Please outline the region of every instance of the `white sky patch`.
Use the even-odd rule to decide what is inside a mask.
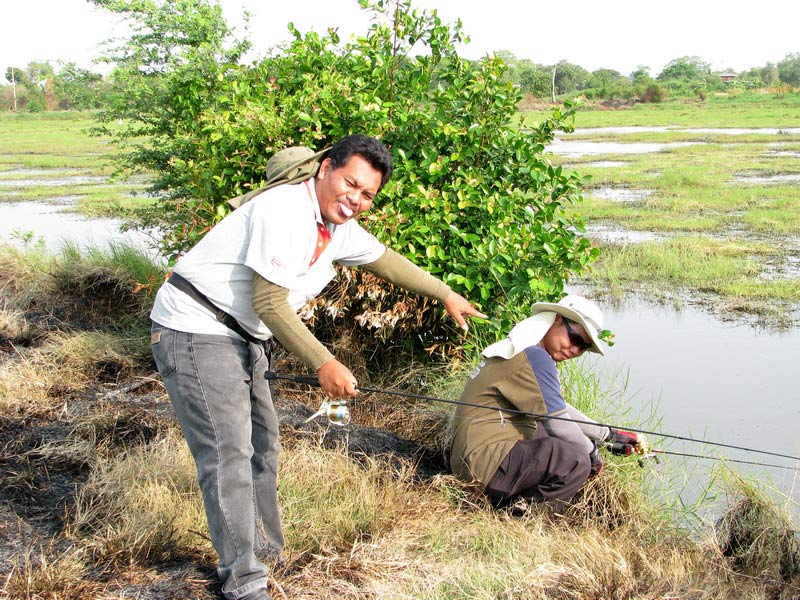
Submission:
[[[517,57],[548,65],[564,59],[591,71],[600,68],[611,68],[627,76],[639,66],[649,67],[651,75],[657,75],[669,61],[685,56],[698,56],[715,70],[743,70],[782,60],[787,54],[800,52],[797,25],[800,21],[800,1],[762,0],[756,5],[735,2],[674,0],[662,3],[621,0],[606,2],[578,0],[562,4],[532,0],[494,0],[490,3],[465,0],[429,0],[415,4],[420,8],[435,8],[446,23],[460,18],[472,42],[459,50],[463,56],[474,59],[495,50],[511,50]],[[91,60],[99,54],[102,40],[123,35],[128,31],[117,17],[84,0],[4,0],[0,9],[0,66],[2,70],[11,65],[25,67],[29,61],[74,62],[85,68],[104,71]],[[252,14],[251,31],[254,44],[253,57],[262,56],[278,43],[290,39],[285,25],[291,20],[301,31],[337,28],[343,37],[366,31],[370,15],[360,9],[356,0],[294,0],[285,3],[274,0],[221,0],[226,19],[242,35],[242,11],[247,10]]]

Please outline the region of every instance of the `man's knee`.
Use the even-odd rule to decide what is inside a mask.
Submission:
[[[591,470],[591,461],[589,455],[582,446],[562,440],[558,440],[559,446],[556,456],[556,463],[553,468],[559,475],[563,482],[563,486],[567,493],[573,495],[588,480]]]

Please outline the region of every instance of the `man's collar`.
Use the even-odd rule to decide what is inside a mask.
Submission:
[[[307,180],[311,194],[312,203],[317,223],[321,223],[333,234],[336,228],[336,224],[329,223],[324,220],[321,214],[318,197],[317,199],[315,184],[316,184],[315,177],[313,177]]]

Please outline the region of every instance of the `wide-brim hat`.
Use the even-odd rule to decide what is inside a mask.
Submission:
[[[543,312],[554,312],[561,315],[571,321],[580,324],[592,340],[592,345],[588,350],[604,356],[604,352],[600,345],[599,334],[602,329],[604,319],[602,311],[596,303],[579,295],[571,294],[561,299],[558,303],[543,302],[535,303],[532,308],[533,315]]]
[[[250,201],[261,193],[278,186],[283,185],[296,184],[309,179],[316,175],[320,165],[320,159],[328,149],[324,149],[316,152],[309,147],[294,146],[278,151],[269,159],[265,168],[265,177],[266,183],[261,187],[226,201],[230,206],[235,209]]]
[[[308,179],[316,174],[316,164],[328,148],[316,152],[308,147],[296,146],[284,149],[274,154],[267,163],[265,170],[265,175],[267,182],[281,181],[283,183],[294,183],[301,178]]]

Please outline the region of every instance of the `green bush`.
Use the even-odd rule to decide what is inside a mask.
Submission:
[[[235,65],[236,51],[225,50],[226,28],[205,0],[187,0],[181,5],[195,7],[182,17],[208,36],[177,49],[172,45],[157,55],[158,68],[143,62],[144,54],[128,55],[116,107],[105,114],[105,120],[132,119],[134,124],[119,136],[119,141],[135,143],[127,161],[156,170],[160,203],[142,215],[141,224],[165,227],[164,249],[174,258],[194,244],[213,224],[229,212],[225,200],[261,185],[266,160],[277,150],[296,143],[322,149],[349,133],[364,133],[382,139],[393,152],[396,172],[363,223],[380,239],[479,304],[493,317],[483,329],[502,333],[537,300],[560,298],[566,278],[584,268],[598,253],[579,234],[584,225],[568,207],[580,199],[581,178],[549,163],[543,151],[557,130],[570,131],[575,107],[568,103],[531,129],[522,129],[513,122],[520,93],[504,77],[507,67],[498,57],[472,62],[459,58],[454,46],[464,39],[459,25],[444,25],[434,11],[413,10],[409,1],[361,0],[361,6],[376,16],[366,33],[343,44],[335,32],[303,34],[289,24],[295,40],[249,68]],[[431,303],[390,292],[361,273],[345,278],[329,301],[338,309],[320,312],[348,315],[350,328],[367,344],[450,350],[461,342]],[[378,294],[382,299],[378,307],[364,308],[359,303]],[[167,32],[155,31],[148,39],[175,40]],[[150,27],[164,27],[164,19],[151,19]],[[144,143],[133,138],[146,133]],[[378,310],[382,318],[369,317]]]
[[[656,83],[651,83],[646,85],[639,94],[639,98],[641,102],[650,103],[659,103],[666,100],[666,90],[660,85]]]

